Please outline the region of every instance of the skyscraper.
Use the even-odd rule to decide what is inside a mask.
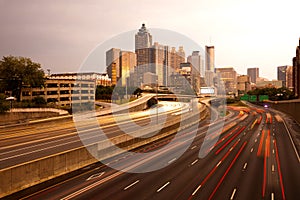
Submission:
[[[238,95],[246,94],[250,89],[251,88],[250,81],[250,77],[247,75],[241,75],[237,77],[237,87]]]
[[[135,65],[136,67],[136,54],[133,52],[128,51],[124,51],[120,49],[114,48],[112,48],[106,52],[106,58],[107,72],[108,76],[112,79],[112,85],[116,85],[119,80],[121,79],[121,83],[124,87],[126,84],[126,79],[129,75],[131,70],[132,72]]]
[[[142,26],[139,30],[137,34],[135,36],[135,50],[140,49],[148,48],[152,46],[152,36],[147,29],[145,25],[146,24],[142,24]]]
[[[193,50],[192,55],[188,56],[187,61],[192,64],[192,65],[195,69],[199,73],[201,77],[204,77],[205,74],[204,71],[202,64],[202,59],[199,51],[194,51]]]
[[[233,67],[229,67],[231,68],[216,68],[216,73],[218,81],[217,85],[218,89],[218,93],[222,92],[223,93],[222,89],[224,88],[227,95],[233,95],[237,94],[237,74]]]
[[[280,66],[278,67],[277,68],[277,80],[281,80],[282,81],[282,85],[283,87],[292,88],[292,66]]]
[[[300,98],[300,67],[300,37],[299,40],[299,46],[296,47],[296,55],[293,59],[293,84],[294,92],[296,97]]]
[[[259,76],[259,68],[248,68],[247,70],[247,74],[250,78],[250,80],[252,83],[256,83],[256,80]]]
[[[120,76],[120,66],[119,62],[120,54],[121,50],[116,48],[112,48],[106,52],[106,60],[107,72],[109,77],[112,78],[112,64],[115,63],[115,70],[114,68],[116,75],[117,80]]]
[[[215,66],[215,59],[214,46],[206,46],[206,69],[204,70],[209,71],[210,71],[214,72]]]
[[[129,77],[130,73],[131,72],[133,71],[135,66],[136,66],[136,54],[132,52],[128,51],[121,51],[120,54],[120,66],[121,82],[122,86],[125,86],[126,84],[127,77]]]

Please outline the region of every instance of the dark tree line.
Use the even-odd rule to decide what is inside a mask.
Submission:
[[[30,58],[10,56],[4,56],[0,62],[0,93],[10,92],[10,95],[16,97],[19,102],[20,100],[21,88],[25,86],[32,87],[42,87],[45,81],[44,77],[44,73],[39,63],[33,62]]]
[[[126,93],[129,95],[134,95],[138,96],[141,94],[142,90],[139,88],[133,87],[129,87],[111,86],[106,86],[99,85],[96,89],[96,99],[99,100],[107,100],[107,101],[120,99],[125,97]]]
[[[270,100],[285,100],[294,99],[295,97],[294,93],[290,90],[287,88],[284,87],[280,88],[257,88],[253,90],[247,92],[247,94],[252,95],[268,95]]]

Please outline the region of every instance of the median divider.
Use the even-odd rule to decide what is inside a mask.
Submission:
[[[51,179],[68,173],[98,162],[90,153],[101,155],[101,161],[116,156],[125,151],[129,151],[143,146],[154,141],[176,134],[176,132],[183,130],[196,124],[201,120],[208,116],[208,112],[205,105],[200,107],[200,112],[190,112],[186,113],[180,117],[176,118],[176,120],[168,121],[164,124],[163,129],[157,134],[152,135],[154,131],[158,131],[158,127],[149,129],[145,129],[134,132],[130,135],[125,134],[114,137],[108,140],[99,142],[69,150],[45,157],[3,169],[0,169],[0,198],[30,187]],[[120,148],[111,152],[112,143]],[[182,125],[179,127],[179,122]]]

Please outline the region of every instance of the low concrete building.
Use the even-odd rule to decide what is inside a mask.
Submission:
[[[55,79],[74,80],[85,80],[96,81],[96,85],[111,86],[112,84],[111,80],[108,75],[109,74],[104,73],[88,72],[80,72],[78,73],[64,73],[52,74],[47,77],[49,79]]]
[[[267,81],[263,80],[261,81],[257,81],[256,86],[256,88],[280,88],[284,85],[282,85],[282,81],[277,80]]]
[[[96,86],[95,81],[91,80],[85,80],[63,79],[46,79],[45,86],[41,88],[23,87],[21,91],[20,101],[27,100],[32,100],[36,97],[42,97],[46,100],[47,104],[52,102],[59,106],[69,106],[73,103],[84,103],[93,102],[95,99],[95,90]]]

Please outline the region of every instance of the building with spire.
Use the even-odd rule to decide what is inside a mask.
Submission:
[[[152,46],[152,36],[147,29],[145,25],[146,24],[142,24],[142,26],[139,30],[137,34],[135,36],[135,50],[141,49],[148,48]]]

